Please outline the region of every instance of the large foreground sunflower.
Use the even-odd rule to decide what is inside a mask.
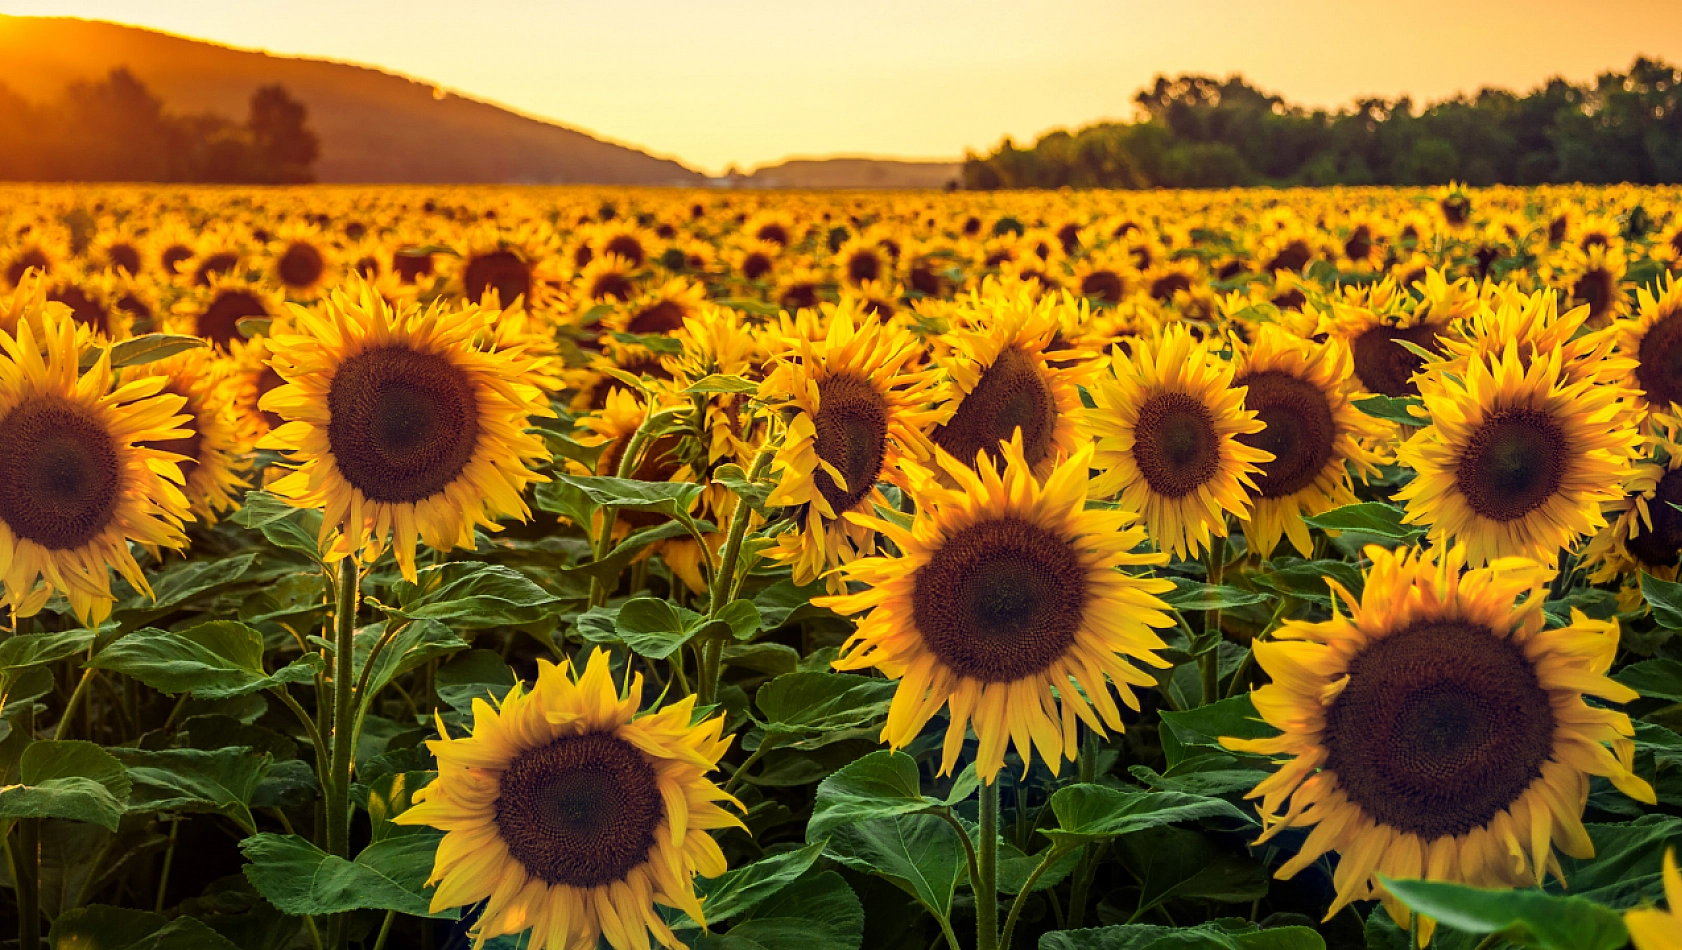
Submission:
[[[1085,448],[1055,468],[1042,485],[1035,480],[1019,435],[1003,446],[1004,472],[980,462],[972,469],[940,451],[936,459],[957,488],[944,488],[926,473],[914,479],[918,512],[909,530],[879,519],[849,516],[886,534],[901,554],[861,559],[844,566],[845,579],[869,585],[861,592],[814,601],[848,614],[867,612],[833,664],[839,669],[875,668],[900,681],[881,738],[897,749],[910,744],[940,708],[950,707],[941,772],[951,773],[972,721],[979,741],[979,773],[990,784],[1003,766],[1007,743],[1030,765],[1034,748],[1054,772],[1077,752],[1077,718],[1096,730],[1124,728],[1110,688],[1137,710],[1133,688],[1154,685],[1154,679],[1131,662],[1166,667],[1155,652],[1166,645],[1150,628],[1173,625],[1160,595],[1173,588],[1170,582],[1118,570],[1164,562],[1161,554],[1133,553],[1145,539],[1129,512],[1085,508],[1091,452]]]
[[[1265,842],[1290,827],[1311,829],[1298,854],[1277,871],[1287,879],[1333,851],[1340,854],[1327,921],[1351,901],[1382,897],[1393,918],[1407,926],[1408,910],[1383,891],[1374,876],[1443,880],[1487,887],[1540,885],[1548,873],[1560,874],[1554,847],[1575,858],[1592,858],[1593,845],[1581,821],[1592,776],[1604,776],[1627,795],[1652,805],[1654,790],[1632,772],[1634,729],[1628,717],[1598,704],[1636,699],[1636,692],[1606,677],[1619,644],[1617,625],[1574,614],[1571,626],[1546,631],[1543,607],[1551,571],[1535,561],[1510,557],[1486,568],[1464,570],[1464,551],[1367,548],[1372,564],[1359,600],[1331,582],[1347,610],[1319,623],[1288,621],[1272,641],[1255,644],[1255,658],[1273,681],[1251,693],[1257,711],[1282,734],[1268,739],[1222,739],[1233,750],[1289,757],[1248,795],[1260,799]],[[1421,920],[1421,937],[1428,939],[1433,923]]]
[[[717,803],[735,801],[706,777],[729,746],[720,715],[694,724],[694,696],[639,717],[643,678],[635,676],[621,695],[610,673],[606,651],[593,652],[582,675],[540,659],[537,683],[529,694],[517,684],[497,707],[475,699],[472,735],[451,740],[439,720],[440,739],[427,742],[439,762],[438,778],[414,796],[417,804],[394,819],[401,825],[428,825],[445,831],[431,876],[433,911],[486,901],[473,930],[476,948],[492,937],[531,931],[526,950],[577,950],[596,947],[600,937],[617,950],[647,950],[650,933],[664,948],[683,948],[654,905],[678,908],[703,925],[704,913],[693,887],[693,876],[716,877],[726,870],[725,858],[708,831],[742,824]]]
[[[1421,394],[1432,423],[1398,448],[1399,459],[1418,473],[1395,497],[1407,503],[1407,523],[1428,524],[1434,541],[1464,543],[1470,563],[1481,565],[1501,557],[1524,556],[1551,563],[1561,549],[1605,524],[1601,505],[1617,499],[1639,438],[1623,388],[1588,380],[1565,381],[1560,349],[1521,359],[1514,344],[1496,358],[1468,360],[1464,378],[1432,373],[1421,376]]]
[[[163,378],[138,379],[115,388],[108,350],[101,350],[87,372],[80,371],[77,325],[63,310],[21,306],[14,336],[0,331],[0,565],[8,605],[26,615],[39,608],[53,590],[62,591],[83,623],[95,624],[108,617],[113,599],[108,572],[114,568],[136,589],[150,594],[150,586],[130,551],[130,542],[167,548],[185,545],[180,523],[188,516],[176,455],[153,444],[189,436],[180,395],[163,394]]]
[[[548,457],[540,439],[527,430],[529,416],[552,414],[531,377],[540,362],[516,348],[498,350],[484,342],[482,314],[477,308],[447,309],[441,304],[396,310],[364,284],[356,296],[336,291],[316,310],[293,309],[294,325],[270,340],[271,365],[287,383],[263,396],[260,405],[287,421],[262,439],[258,446],[287,452],[296,470],[274,482],[271,489],[301,507],[323,508],[322,542],[339,529],[331,554],[342,557],[394,537],[393,551],[405,577],[414,579],[416,539],[437,550],[474,546],[475,528],[494,530],[497,517],[529,517],[521,492],[540,477],[531,465]]]
[[[1233,366],[1210,352],[1209,343],[1194,340],[1182,324],[1171,324],[1157,339],[1136,339],[1131,354],[1115,349],[1109,374],[1100,376],[1090,390],[1095,407],[1086,413],[1086,427],[1096,442],[1094,495],[1107,496],[1118,493],[1122,506],[1140,513],[1157,548],[1182,558],[1196,558],[1208,544],[1211,535],[1225,537],[1228,513],[1247,519],[1259,464],[1272,460],[1271,453],[1244,443],[1239,437],[1259,435],[1266,427],[1255,411],[1245,408],[1245,390],[1233,386]]]
[[[1317,345],[1295,337],[1275,325],[1265,324],[1258,328],[1255,343],[1236,360],[1234,385],[1245,390],[1244,404],[1265,426],[1261,432],[1237,437],[1241,443],[1270,452],[1272,460],[1260,463],[1253,509],[1244,529],[1250,549],[1267,558],[1284,535],[1304,557],[1312,552],[1312,538],[1303,517],[1355,502],[1351,484],[1351,468],[1364,476],[1377,474],[1377,458],[1370,446],[1386,440],[1391,426],[1359,410],[1350,399],[1360,387],[1353,377],[1351,356],[1347,346],[1336,340]]]
[[[930,407],[933,371],[907,371],[922,353],[917,340],[905,329],[887,326],[868,316],[861,321],[849,305],[842,305],[823,323],[789,341],[791,350],[760,387],[760,398],[788,409],[787,431],[771,464],[776,484],[766,503],[796,509],[797,528],[780,536],[774,555],[793,566],[795,584],[805,585],[857,555],[874,553],[875,532],[866,525],[844,520],[847,512],[869,513],[873,500],[886,504],[876,486],[883,479],[907,488],[903,461],[927,459],[929,449],[926,431],[940,412]]]

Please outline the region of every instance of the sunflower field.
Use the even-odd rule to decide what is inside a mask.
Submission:
[[[651,950],[1253,950],[1682,948],[1682,188],[1563,187],[1110,193],[793,193],[562,188],[184,188],[18,186],[0,189],[0,748],[1,913],[25,950]]]

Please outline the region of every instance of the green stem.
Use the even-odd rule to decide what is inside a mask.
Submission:
[[[1081,926],[1092,879],[1096,870],[1096,859],[1101,846],[1088,845],[1076,869],[1071,888],[1069,913],[1065,927],[1069,929],[1077,929]]]
[[[1037,882],[1049,868],[1067,852],[1063,849],[1055,846],[1048,850],[1046,855],[1030,875],[1014,899],[1008,913],[1000,943],[1001,950],[1009,950],[1012,946],[1012,936],[1017,920],[1029,894],[1032,893]]]
[[[38,881],[37,877],[39,856],[38,819],[24,819],[18,820],[16,842],[8,832],[5,839],[6,852],[11,865],[19,908],[19,920],[18,931],[20,948],[38,948],[41,943]]]
[[[750,767],[754,764],[768,751],[769,747],[763,740],[761,746],[755,750],[748,757],[733,773],[722,789],[726,794],[730,794],[747,773]]]
[[[1078,760],[1078,781],[1082,784],[1092,784],[1096,777],[1096,767],[1099,753],[1096,731],[1089,726],[1081,724],[1077,726],[1081,731],[1081,742]]]
[[[713,587],[710,598],[709,615],[716,616],[728,602],[735,588],[735,575],[741,549],[753,512],[746,500],[739,498],[729,528],[725,544],[721,552],[720,563],[713,579]],[[755,481],[762,477],[765,469],[774,457],[775,443],[768,441],[757,454],[751,465],[747,476],[749,481]]]
[[[327,853],[349,860],[351,819],[350,788],[354,757],[355,731],[354,710],[356,672],[354,658],[354,638],[359,590],[358,566],[354,556],[347,556],[340,562],[335,607],[335,672],[333,678],[333,726],[331,734],[331,785],[323,787],[326,797]],[[342,950],[348,945],[347,914],[340,914],[333,919],[331,943],[332,950]]]
[[[946,822],[956,831],[965,853],[968,875],[973,887],[974,882],[979,880],[979,874],[977,854],[968,831],[953,815],[949,809],[943,808],[934,813]]]
[[[1199,657],[1203,704],[1212,704],[1220,698],[1218,685],[1220,648],[1222,640],[1220,612],[1218,607],[1206,612],[1204,637],[1211,642],[1206,652]],[[1208,555],[1208,582],[1217,588],[1222,584],[1225,566],[1226,540],[1224,535],[1212,540]]]
[[[640,463],[642,452],[657,430],[686,410],[682,408],[671,408],[648,414],[629,440],[614,473],[617,478],[628,479],[634,476]],[[613,534],[617,519],[617,509],[609,507],[603,513],[599,534],[593,540],[592,550],[593,558],[599,561],[611,552]],[[597,579],[592,579],[589,607],[604,605],[611,593],[610,587]]]
[[[997,854],[999,811],[999,784],[995,781],[982,784],[980,791],[980,824],[977,860],[978,879],[972,882],[977,916],[977,950],[999,950],[999,936],[997,870]]]
[[[54,740],[60,740],[68,738],[69,728],[96,673],[96,669],[90,666],[85,666],[75,688],[67,703],[63,714],[56,728],[54,735]]]
[[[154,908],[155,912],[162,913],[166,904],[167,889],[176,848],[180,823],[180,819],[171,822],[170,832],[161,870]]]
[[[375,942],[373,946],[373,950],[383,950],[394,922],[395,912],[389,910],[386,914]]]

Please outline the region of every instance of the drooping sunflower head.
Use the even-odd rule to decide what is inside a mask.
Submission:
[[[0,332],[0,554],[6,602],[16,610],[27,602],[38,608],[46,598],[32,595],[39,583],[64,593],[83,622],[96,623],[108,616],[113,599],[108,574],[114,567],[136,590],[151,591],[129,548],[130,542],[156,547],[184,546],[181,523],[187,516],[177,455],[155,446],[158,441],[189,437],[180,396],[164,394],[162,379],[138,380],[116,386],[107,350],[101,350],[86,373],[79,369],[78,325],[59,309],[36,313],[24,308],[14,334]]]
[[[709,832],[743,825],[722,804],[740,805],[707,777],[729,746],[720,717],[694,722],[694,697],[640,715],[642,676],[632,677],[621,693],[610,672],[607,652],[593,651],[582,673],[540,660],[537,682],[529,693],[519,684],[496,706],[476,699],[472,734],[452,739],[439,720],[440,739],[428,742],[439,763],[438,778],[414,795],[416,804],[394,820],[404,825],[428,825],[445,831],[431,875],[433,911],[487,901],[472,931],[477,941],[530,931],[529,950],[566,950],[595,946],[600,938],[619,948],[648,947],[650,938],[673,950],[683,947],[655,906],[677,908],[704,925],[704,910],[694,891],[694,876],[716,877],[726,869],[725,858]]]
[[[1274,324],[1258,326],[1255,341],[1235,359],[1233,385],[1245,389],[1244,404],[1265,427],[1258,433],[1237,435],[1238,442],[1271,454],[1255,477],[1254,508],[1244,528],[1250,549],[1266,558],[1284,535],[1304,557],[1312,551],[1312,540],[1303,517],[1355,502],[1350,474],[1376,475],[1378,458],[1373,448],[1392,440],[1394,427],[1361,411],[1350,399],[1358,391],[1348,348],[1336,340],[1318,345],[1294,336]]]
[[[184,427],[192,431],[187,437],[146,443],[149,447],[179,456],[178,464],[183,476],[183,490],[193,512],[210,525],[236,505],[236,493],[248,486],[241,470],[247,466],[243,454],[249,445],[234,400],[237,388],[230,384],[237,367],[232,360],[203,347],[124,371],[121,377],[125,383],[160,376],[164,381],[163,392],[186,400],[181,410],[189,419]]]
[[[1418,473],[1395,497],[1407,503],[1407,523],[1428,524],[1434,541],[1464,544],[1469,562],[1479,566],[1501,557],[1522,556],[1553,564],[1560,550],[1605,524],[1600,506],[1616,499],[1639,439],[1633,410],[1620,387],[1587,380],[1574,383],[1564,379],[1559,349],[1522,361],[1513,342],[1497,358],[1470,360],[1463,377],[1432,375],[1422,376],[1421,395],[1432,422],[1397,449],[1400,460]]]
[[[981,454],[999,461],[1003,446],[1020,430],[1026,459],[1043,475],[1081,446],[1079,384],[1091,374],[1092,352],[1063,347],[1061,310],[1074,306],[1066,296],[1037,297],[1032,289],[1020,286],[1013,290],[991,285],[966,297],[952,315],[958,323],[941,341],[949,349],[936,360],[946,377],[946,401],[950,416],[932,432],[933,441],[955,458],[970,464]]]
[[[1152,629],[1172,625],[1160,595],[1171,589],[1171,583],[1125,570],[1163,562],[1162,555],[1133,553],[1145,538],[1130,512],[1086,509],[1090,450],[1081,450],[1054,468],[1043,483],[1035,478],[1019,434],[1002,449],[1002,471],[984,460],[972,468],[939,451],[936,459],[955,488],[945,488],[927,473],[915,478],[916,517],[909,529],[874,517],[852,516],[892,539],[900,554],[859,559],[842,568],[847,580],[867,585],[864,591],[817,601],[845,614],[865,614],[834,664],[838,669],[877,669],[900,681],[881,737],[896,749],[911,743],[943,706],[951,714],[943,748],[942,774],[953,771],[971,725],[979,741],[978,770],[984,781],[993,782],[1012,743],[1027,768],[1036,752],[1055,772],[1063,759],[1074,759],[1079,721],[1098,731],[1123,728],[1112,689],[1132,708],[1139,708],[1132,689],[1155,681],[1135,664],[1166,666],[1155,652],[1165,645]]]
[[[315,310],[292,307],[293,325],[270,338],[270,364],[286,383],[263,397],[259,406],[286,420],[258,445],[286,452],[295,470],[274,483],[271,489],[301,507],[324,508],[323,543],[334,529],[341,531],[332,553],[341,557],[394,538],[393,551],[406,578],[415,577],[414,550],[418,540],[437,550],[474,546],[474,529],[496,530],[496,518],[529,516],[521,491],[539,477],[532,467],[548,457],[541,441],[527,430],[529,416],[552,414],[532,375],[541,370],[542,358],[495,349],[476,308],[450,309],[440,304],[394,309],[364,284],[333,294]]]
[[[1260,464],[1272,460],[1270,452],[1239,440],[1262,433],[1266,423],[1245,406],[1246,390],[1235,386],[1233,366],[1212,352],[1210,341],[1195,341],[1182,324],[1171,324],[1156,337],[1134,339],[1131,353],[1119,347],[1112,352],[1111,368],[1088,387],[1095,406],[1084,413],[1085,429],[1096,442],[1094,494],[1118,497],[1124,507],[1139,512],[1157,549],[1181,558],[1199,557],[1212,536],[1225,537],[1228,516],[1248,519]]]
[[[850,302],[829,312],[821,325],[811,321],[787,345],[786,353],[760,386],[759,399],[785,411],[787,430],[770,465],[775,486],[766,504],[796,509],[797,529],[780,536],[775,556],[793,565],[795,582],[804,585],[854,557],[875,552],[875,532],[844,517],[849,512],[869,513],[872,500],[885,503],[876,485],[885,479],[906,488],[905,461],[926,459],[929,453],[928,431],[944,411],[934,407],[935,371],[916,369],[921,346],[910,332],[856,311]]]
[[[1372,549],[1363,593],[1358,599],[1332,582],[1344,609],[1323,623],[1288,621],[1272,641],[1255,644],[1255,659],[1273,680],[1251,694],[1258,713],[1281,733],[1270,738],[1221,740],[1234,750],[1278,757],[1280,768],[1248,794],[1260,800],[1264,841],[1289,828],[1312,829],[1299,853],[1277,872],[1288,879],[1332,851],[1340,854],[1328,920],[1351,901],[1382,897],[1394,918],[1406,925],[1409,912],[1380,889],[1375,875],[1452,881],[1487,887],[1538,886],[1550,871],[1558,873],[1554,847],[1578,859],[1592,857],[1593,846],[1581,822],[1592,775],[1604,776],[1629,796],[1651,804],[1654,790],[1633,773],[1633,728],[1627,716],[1583,700],[1628,702],[1636,693],[1606,677],[1619,643],[1616,623],[1573,615],[1572,625],[1548,631],[1542,607],[1551,570],[1519,557],[1468,571],[1462,549]],[[1428,938],[1433,923],[1424,919],[1420,933]]]

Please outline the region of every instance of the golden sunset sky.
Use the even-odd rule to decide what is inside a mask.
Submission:
[[[1308,105],[1336,107],[1363,95],[1411,95],[1419,102],[1491,85],[1526,89],[1555,74],[1580,82],[1646,54],[1682,63],[1682,0],[1315,0],[1151,2],[1076,0],[590,0],[0,0],[0,12],[111,20],[243,47],[374,65],[577,127],[715,172],[734,162],[745,169],[789,157],[845,154],[944,159],[994,147],[1005,134],[1027,142],[1046,130],[1132,115],[1131,96],[1157,73],[1241,73],[1256,85]]]

